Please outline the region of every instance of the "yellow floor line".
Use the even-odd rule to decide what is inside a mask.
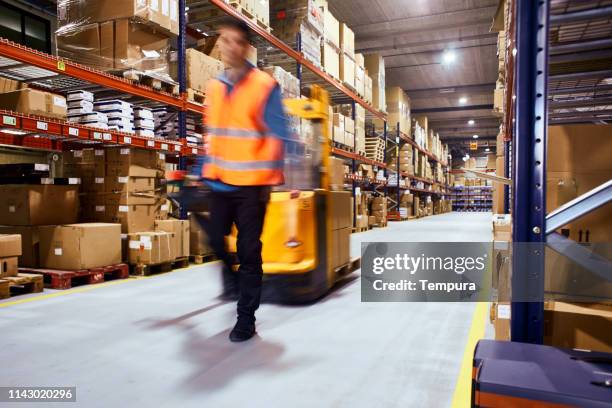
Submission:
[[[485,327],[489,305],[489,303],[479,302],[476,306],[465,350],[464,351],[461,368],[453,397],[452,408],[470,407],[473,358],[474,349],[478,341],[484,337]]]
[[[41,300],[48,299],[71,294],[85,292],[104,287],[130,282],[134,280],[154,278],[165,275],[165,274],[184,270],[201,266],[204,264],[199,264],[197,265],[191,265],[185,268],[175,269],[171,271],[147,276],[131,276],[126,279],[115,280],[102,283],[84,286],[60,291],[55,293],[45,294],[38,296],[30,297],[8,302],[0,302],[0,308],[4,308],[20,304]]]

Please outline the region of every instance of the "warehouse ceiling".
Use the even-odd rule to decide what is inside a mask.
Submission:
[[[493,112],[493,92],[498,75],[497,42],[497,33],[489,31],[498,5],[496,0],[329,0],[331,10],[340,21],[345,21],[355,32],[357,50],[363,53],[379,52],[384,56],[387,70],[387,86],[401,86],[411,98],[413,114],[426,114],[433,126],[444,140],[453,144],[469,142],[474,134],[478,134],[481,141],[490,140],[493,147],[500,120]],[[453,50],[455,62],[444,62],[444,56],[447,50]],[[468,120],[475,120],[473,125],[468,124]]]

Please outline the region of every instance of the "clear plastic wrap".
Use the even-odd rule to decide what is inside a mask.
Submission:
[[[57,8],[58,13],[58,27],[56,34],[57,55],[99,69],[108,71],[133,69],[157,75],[170,81],[168,62],[170,40],[178,31],[178,0],[135,0],[129,1],[109,0],[59,0]],[[174,29],[171,16],[176,17],[176,29]]]

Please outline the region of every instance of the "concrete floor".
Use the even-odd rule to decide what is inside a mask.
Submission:
[[[358,273],[316,304],[300,307],[263,304],[258,313],[258,336],[246,344],[231,344],[226,337],[234,322],[235,305],[216,300],[219,290],[216,277],[219,265],[214,263],[149,278],[137,279],[69,294],[0,307],[0,386],[76,386],[78,407],[277,407],[439,407],[450,406],[474,310],[475,304],[439,303],[361,303]],[[360,241],[485,241],[491,239],[490,213],[452,213],[408,222],[390,223],[388,228],[352,235],[352,254],[359,255]]]

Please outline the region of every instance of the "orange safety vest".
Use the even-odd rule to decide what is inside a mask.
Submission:
[[[235,86],[232,92],[228,96],[226,84],[216,79],[209,82],[207,90],[206,125],[207,153],[202,170],[202,177],[211,180],[219,180],[227,184],[238,186],[267,186],[283,184],[284,144],[282,139],[270,133],[263,119],[265,106],[272,91],[276,85],[276,81],[269,75],[253,67]]]

